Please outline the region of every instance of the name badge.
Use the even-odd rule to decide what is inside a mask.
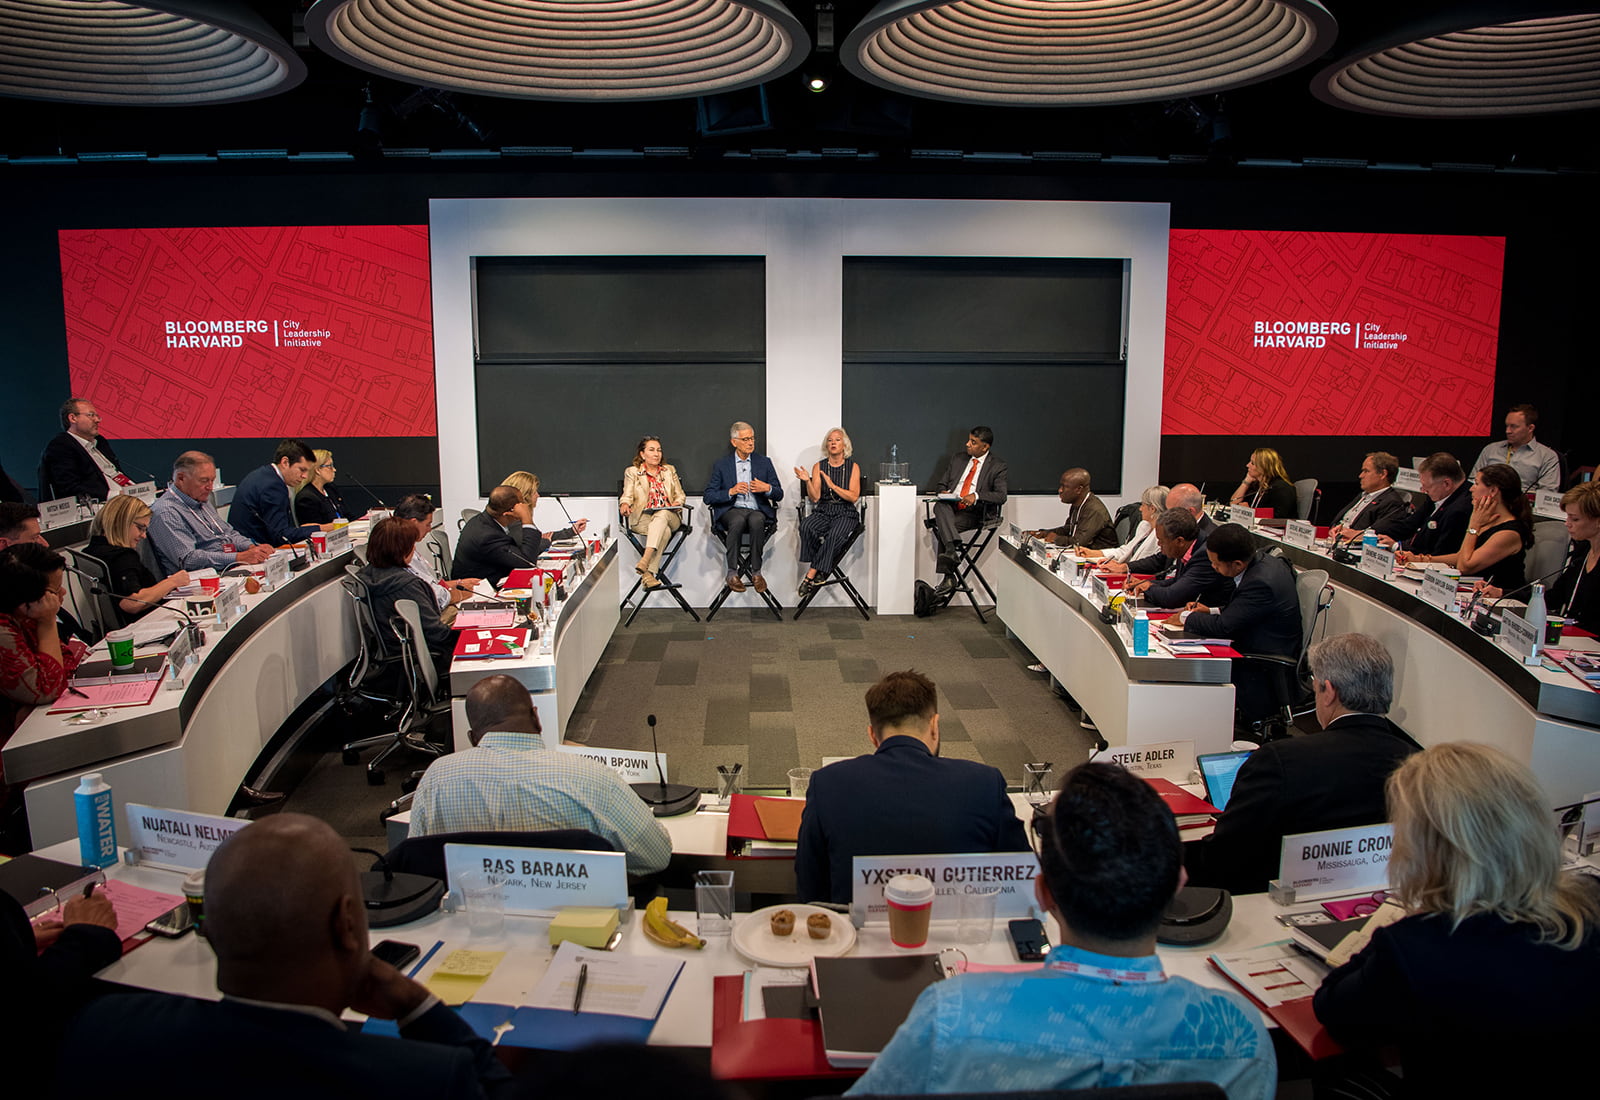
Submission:
[[[475,845],[448,844],[443,847],[450,892],[459,898],[463,892],[463,875],[470,871],[502,877],[506,913],[546,916],[565,906],[607,906],[630,909],[624,853]]]
[[[62,498],[46,502],[39,506],[41,521],[40,525],[42,529],[48,529],[77,521],[79,517],[79,506],[75,498]]]
[[[130,803],[126,805],[127,826],[127,847],[137,853],[141,864],[188,872],[205,868],[212,854],[223,840],[249,823],[242,819],[181,811]]]
[[[1253,529],[1256,522],[1256,516],[1255,509],[1248,505],[1241,504],[1229,506],[1226,516],[1228,522],[1240,525],[1247,529]]]
[[[1535,493],[1533,511],[1536,516],[1557,519],[1564,519],[1566,514],[1560,503],[1562,493],[1552,491],[1540,490]]]
[[[1526,664],[1539,664],[1538,651],[1540,633],[1519,614],[1513,611],[1508,611],[1502,615],[1502,628],[1499,638],[1501,646]]]
[[[335,556],[349,551],[351,544],[349,529],[347,525],[339,525],[326,533],[326,556]]]
[[[569,745],[556,746],[556,751],[585,757],[595,760],[615,772],[628,782],[657,782],[661,780],[656,771],[655,755],[648,752]],[[668,775],[666,753],[660,756],[661,774]]]
[[[1456,609],[1457,579],[1438,570],[1429,569],[1423,573],[1420,597],[1427,603],[1445,612],[1452,612]]]
[[[1383,579],[1388,579],[1394,572],[1396,563],[1394,552],[1378,547],[1364,547],[1360,567],[1362,572]]]
[[[1284,541],[1289,545],[1308,550],[1314,547],[1316,529],[1313,524],[1298,520],[1290,520],[1285,527]]]
[[[1196,755],[1193,740],[1184,740],[1126,747],[1110,751],[1105,758],[1108,762],[1118,764],[1127,770],[1145,777],[1161,777],[1179,783],[1187,781],[1196,764]]]
[[[887,906],[883,896],[884,887],[896,874],[921,874],[935,885],[931,920],[959,920],[961,898],[964,893],[997,888],[996,917],[1003,918],[1037,916],[1033,881],[1038,873],[1038,861],[1032,853],[995,853],[991,854],[952,854],[852,857],[852,921],[858,928],[868,922],[887,922]]]
[[[1392,823],[1285,836],[1282,842],[1279,882],[1293,888],[1296,903],[1384,889],[1388,883],[1387,869],[1392,847]]]
[[[1395,487],[1405,491],[1422,492],[1419,470],[1403,466],[1398,469],[1394,483]]]

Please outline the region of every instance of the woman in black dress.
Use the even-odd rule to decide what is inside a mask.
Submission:
[[[1480,576],[1486,585],[1506,591],[1523,587],[1525,580],[1524,565],[1527,547],[1532,544],[1532,519],[1519,474],[1509,465],[1499,463],[1486,466],[1476,473],[1471,491],[1473,506],[1467,531],[1456,553],[1436,555],[1418,554],[1405,556],[1405,561],[1442,562],[1456,566],[1463,576]]]
[[[317,448],[314,452],[315,464],[311,476],[303,485],[295,497],[295,517],[298,524],[305,525],[333,523],[342,518],[342,498],[333,484],[336,469],[331,451]]]
[[[174,590],[190,583],[187,571],[179,571],[159,581],[143,563],[137,551],[138,544],[146,538],[152,513],[150,507],[137,497],[123,494],[111,499],[98,514],[100,531],[91,537],[85,549],[86,554],[105,563],[108,569],[110,590],[119,598],[117,606],[124,624],[144,615]]]
[[[1231,504],[1247,504],[1254,508],[1267,508],[1273,510],[1273,518],[1281,520],[1298,518],[1298,501],[1297,492],[1279,455],[1274,449],[1262,447],[1253,451],[1246,465],[1246,476],[1229,499]]]
[[[824,460],[812,465],[809,475],[802,467],[794,467],[794,473],[805,485],[807,496],[816,506],[800,527],[799,560],[810,562],[810,569],[799,585],[802,598],[820,588],[827,580],[837,562],[839,550],[860,522],[856,506],[861,491],[859,465],[852,460],[853,448],[848,436],[840,426],[828,431],[823,443]]]

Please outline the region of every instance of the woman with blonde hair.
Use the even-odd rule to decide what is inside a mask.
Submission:
[[[1317,1018],[1348,1048],[1399,1047],[1408,1095],[1487,1095],[1513,1084],[1517,1094],[1591,1035],[1596,1018],[1595,991],[1600,988],[1600,882],[1562,870],[1555,816],[1532,771],[1493,747],[1450,741],[1413,755],[1392,774],[1386,787],[1395,840],[1389,865],[1390,893],[1409,915],[1377,930],[1359,955],[1327,976],[1313,1001]]]
[[[103,562],[107,566],[110,590],[119,598],[117,607],[125,623],[144,615],[174,590],[189,583],[188,571],[180,571],[158,581],[139,557],[137,547],[147,536],[152,513],[151,508],[136,496],[122,494],[112,498],[97,515],[100,531],[92,536],[85,549],[86,554]]]
[[[802,467],[794,466],[794,473],[803,483],[806,494],[815,506],[799,528],[799,560],[811,564],[799,587],[802,598],[827,583],[838,560],[839,550],[861,522],[856,506],[861,490],[860,466],[853,460],[853,445],[842,427],[834,427],[825,434],[822,447],[823,459],[811,466],[809,473]]]
[[[1298,518],[1298,495],[1279,453],[1270,448],[1261,447],[1254,450],[1247,462],[1245,477],[1229,499],[1231,504],[1246,504],[1254,508],[1267,508],[1273,510],[1273,518],[1282,520]]]
[[[296,521],[302,525],[317,525],[333,523],[342,517],[342,497],[333,484],[337,472],[331,451],[324,449],[314,449],[313,454],[315,463],[310,476],[301,486],[296,494],[294,508]]]
[[[625,469],[619,505],[619,513],[635,533],[644,536],[645,549],[635,569],[642,577],[642,584],[648,590],[664,583],[657,578],[660,556],[672,533],[681,526],[681,509],[687,498],[674,466],[665,463],[660,437],[648,435],[639,440],[634,461]]]

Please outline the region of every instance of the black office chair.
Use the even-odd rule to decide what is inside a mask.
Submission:
[[[1124,545],[1131,540],[1142,518],[1142,505],[1139,500],[1119,507],[1113,519],[1113,525],[1118,547]]]
[[[864,494],[856,501],[857,524],[847,535],[838,550],[832,570],[815,588],[801,593],[793,619],[798,620],[815,597],[822,589],[834,585],[838,585],[866,620],[870,620],[866,602],[844,571],[845,558],[865,529],[867,501]],[[797,523],[803,524],[808,514],[815,506],[807,497],[803,482],[797,510]]]
[[[386,778],[382,765],[391,754],[404,749],[435,757],[445,753],[447,748],[427,740],[425,734],[433,717],[449,712],[450,698],[440,698],[438,673],[422,632],[417,604],[410,600],[398,600],[389,625],[399,643],[399,657],[403,674],[401,689],[391,700],[401,706],[395,729],[387,733],[353,741],[343,746],[342,759],[347,766],[359,763],[359,753],[368,747],[382,746],[367,764],[367,780],[370,785],[382,785]]]
[[[753,559],[748,536],[741,536],[738,558],[735,573],[749,585],[753,585],[753,578],[758,565]],[[710,622],[734,590],[724,580],[721,590],[709,607],[706,621]],[[782,605],[773,595],[770,591],[756,593],[766,605],[776,619],[781,622]],[[714,510],[707,504],[708,513],[711,517],[709,527],[726,550],[728,535],[727,529],[716,522]],[[777,525],[775,518],[768,518],[765,522],[765,537],[769,544]]]
[[[662,551],[656,575],[663,583],[655,588],[643,589],[643,578],[639,577],[624,597],[621,606],[625,608],[642,588],[642,594],[623,625],[628,627],[653,594],[664,591],[687,613],[696,621],[700,621],[698,614],[683,597],[679,586],[670,580],[668,570],[692,529],[689,507],[679,506],[680,526],[669,537]],[[619,514],[619,528],[642,558],[646,549],[641,537],[630,527],[626,517]]]
[[[1269,709],[1260,714],[1237,713],[1236,728],[1244,739],[1262,741],[1292,735],[1296,718],[1314,709],[1307,652],[1319,620],[1334,600],[1334,589],[1328,582],[1328,571],[1319,569],[1308,569],[1298,573],[1295,582],[1301,613],[1302,636],[1298,655],[1294,658],[1268,654],[1245,654],[1234,660],[1238,675],[1253,679]]]
[[[944,602],[949,603],[957,592],[965,593],[980,621],[988,622],[968,581],[970,577],[975,577],[989,596],[991,603],[997,602],[994,591],[977,567],[977,563],[996,535],[1001,521],[1001,507],[980,500],[981,513],[979,525],[964,533],[958,532],[954,550],[956,558],[954,575],[956,583],[954,588]],[[937,501],[930,498],[924,500],[925,515],[924,526],[935,531],[933,508]]]

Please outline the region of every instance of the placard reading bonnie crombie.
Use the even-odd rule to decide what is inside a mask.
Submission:
[[[1176,435],[1490,436],[1505,245],[1502,237],[1174,229],[1170,235],[1167,337],[1162,433]]]
[[[72,392],[92,396],[98,410],[119,436],[135,438],[433,437],[436,424],[428,237],[426,226],[348,226],[66,230],[59,233]]]

